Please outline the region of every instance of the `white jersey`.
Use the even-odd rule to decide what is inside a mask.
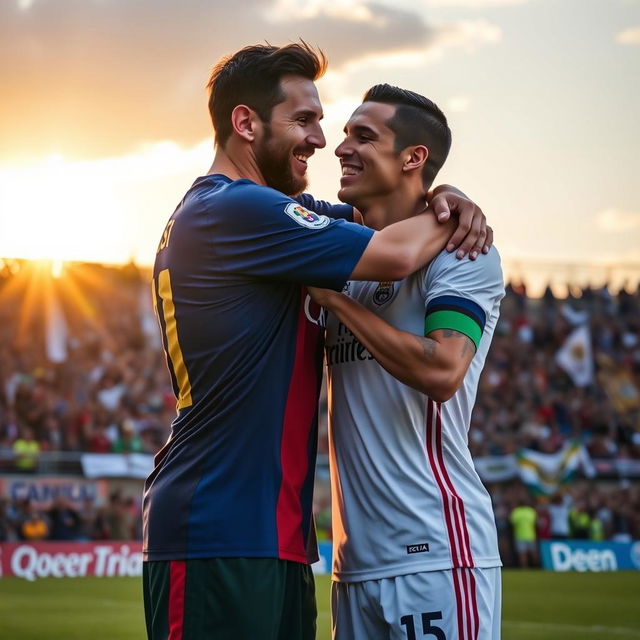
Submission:
[[[385,371],[344,325],[332,313],[328,315],[326,349],[329,384],[329,440],[332,490],[332,519],[334,546],[333,580],[347,582],[371,580],[417,572],[467,567],[487,568],[501,566],[491,500],[475,470],[468,447],[468,430],[479,379],[495,328],[504,291],[500,259],[495,248],[475,261],[458,259],[444,250],[425,268],[398,282],[348,282],[343,291],[395,327],[420,336],[438,328],[459,329],[480,343],[459,391],[443,405],[402,383]]]

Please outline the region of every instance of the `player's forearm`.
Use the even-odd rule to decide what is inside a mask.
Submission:
[[[388,373],[405,384],[441,402],[448,400],[459,386],[459,377],[447,352],[439,342],[433,339],[419,336],[397,329],[352,299],[341,294],[333,294],[324,304],[354,335]]]

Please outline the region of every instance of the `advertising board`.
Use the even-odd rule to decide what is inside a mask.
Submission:
[[[540,546],[543,568],[548,570],[561,572],[572,571],[584,572],[588,571],[595,572],[625,570],[640,570],[640,541],[630,542],[596,542],[568,540],[540,542]]]

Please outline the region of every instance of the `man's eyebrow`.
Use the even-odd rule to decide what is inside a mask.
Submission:
[[[379,133],[372,128],[366,125],[358,124],[352,125],[350,128],[348,124],[344,126],[343,133],[348,134],[349,129],[354,133],[358,134],[358,133],[362,134],[363,133],[373,136],[377,137]]]
[[[298,117],[304,116],[309,117],[316,117],[320,120],[324,118],[324,112],[318,112],[314,110],[310,109],[304,109],[295,112],[295,116]]]

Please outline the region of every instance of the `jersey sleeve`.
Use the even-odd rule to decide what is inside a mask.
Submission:
[[[235,182],[226,198],[224,215],[220,217],[214,244],[219,263],[227,273],[330,288],[340,290],[349,277],[375,231],[357,224],[319,214],[275,190],[243,180]]]
[[[458,260],[453,253],[442,252],[436,258],[427,271],[423,282],[425,298],[425,319],[424,336],[439,329],[449,329],[457,331],[469,337],[478,349],[486,322],[495,306],[504,297],[504,286],[499,254],[493,246],[488,254],[479,256],[474,262],[468,259]]]
[[[304,207],[318,214],[337,219],[344,219],[350,222],[353,222],[353,206],[346,204],[334,204],[324,201],[315,200],[311,194],[305,193],[293,198]]]

